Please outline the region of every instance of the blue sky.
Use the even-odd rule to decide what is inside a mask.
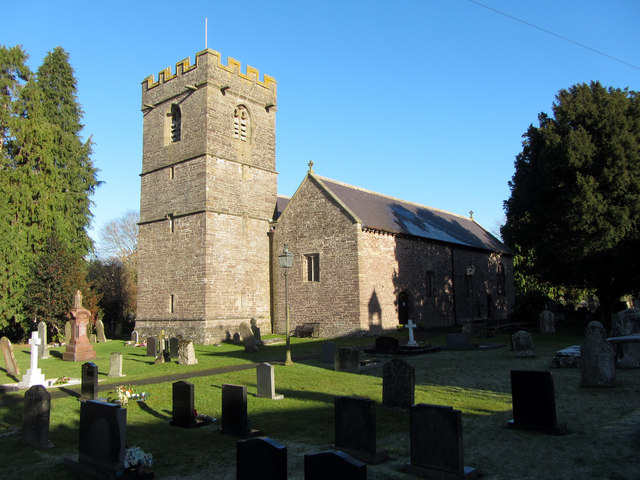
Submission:
[[[101,225],[139,206],[142,140],[141,81],[205,48],[205,17],[208,17],[208,47],[274,77],[278,81],[277,148],[278,193],[292,196],[305,174],[311,159],[318,174],[395,197],[464,215],[473,210],[475,220],[492,232],[503,219],[503,201],[508,198],[514,158],[521,150],[522,135],[541,111],[549,113],[557,91],[575,84],[597,80],[607,86],[640,90],[640,2],[633,0],[479,0],[482,4],[627,62],[630,66],[497,13],[468,0],[324,1],[255,1],[125,2],[36,1],[24,0],[3,5],[0,45],[24,45],[34,71],[48,51],[60,44],[68,53],[78,81],[78,99],[84,110],[85,135],[92,135],[94,146],[93,160],[104,183],[94,196],[92,237],[97,240]]]

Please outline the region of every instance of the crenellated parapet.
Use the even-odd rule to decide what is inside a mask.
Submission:
[[[197,68],[201,65],[206,55],[212,55],[214,65],[219,68],[246,80],[268,89],[275,88],[277,82],[274,78],[264,73],[262,81],[259,77],[259,70],[248,65],[246,67],[246,74],[241,71],[241,62],[228,56],[226,65],[222,63],[221,54],[213,49],[206,49],[197,53],[195,57],[195,65],[192,65],[189,57],[176,63],[175,73],[172,73],[171,68],[168,67],[158,73],[158,80],[154,80],[154,75],[150,75],[143,80],[143,87],[146,83],[147,91],[161,84],[168,82],[173,79]]]

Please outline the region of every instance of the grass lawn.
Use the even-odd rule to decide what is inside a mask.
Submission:
[[[198,412],[220,418],[222,383],[243,384],[248,388],[248,412],[253,426],[288,447],[289,479],[303,479],[303,454],[327,449],[333,442],[333,403],[335,395],[358,395],[382,402],[382,368],[374,368],[358,374],[334,372],[331,365],[320,363],[321,340],[292,339],[292,355],[295,365],[286,367],[278,363],[284,360],[284,345],[263,346],[258,354],[245,354],[242,347],[226,344],[219,346],[195,346],[199,365],[181,366],[174,362],[154,365],[143,348],[128,347],[118,340],[96,345],[100,397],[114,397],[111,392],[116,385],[142,382],[136,389],[151,394],[146,404],[130,403],[127,409],[127,446],[136,445],[153,454],[155,478],[205,479],[235,479],[235,438],[218,434],[219,423],[191,430],[168,426],[171,413],[172,380],[166,380],[167,375],[184,374],[195,386],[195,406]],[[506,423],[512,418],[509,370],[515,369],[548,370],[554,351],[581,342],[581,328],[550,335],[534,334],[535,359],[517,359],[508,348],[479,351],[449,351],[403,358],[416,368],[415,402],[453,406],[463,412],[465,464],[478,469],[485,479],[640,479],[639,435],[640,431],[640,370],[617,370],[617,387],[605,389],[579,388],[580,369],[553,369],[558,420],[567,424],[569,431],[564,437],[506,429]],[[77,454],[80,403],[73,395],[57,394],[53,388],[50,437],[56,448],[36,451],[22,445],[20,434],[0,437],[4,479],[22,478],[71,479],[80,478],[61,465],[64,456]],[[378,466],[368,466],[368,479],[412,478],[402,471],[409,458],[409,412],[379,406],[377,413],[377,447],[388,450],[392,459]],[[277,401],[256,397],[256,372],[251,369],[197,377],[199,371],[215,368],[256,363],[268,361],[275,365],[276,391],[286,397]],[[21,427],[23,392],[0,394],[0,435],[7,426]],[[64,376],[80,378],[81,362],[63,362],[60,356],[64,348],[54,348],[52,358],[38,361],[47,379]],[[107,378],[111,353],[122,351],[124,379]],[[16,346],[15,354],[23,375],[29,366],[29,348]],[[338,339],[338,345],[373,345],[373,338]],[[488,339],[473,339],[477,343],[509,343],[506,335]],[[0,383],[15,382],[0,368]],[[443,334],[430,340],[435,346],[445,343]]]

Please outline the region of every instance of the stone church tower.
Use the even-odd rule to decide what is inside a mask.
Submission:
[[[168,68],[159,73],[158,80],[151,76],[142,83],[143,149],[138,257],[138,303],[136,328],[143,337],[165,330],[168,335],[182,335],[204,345],[222,339],[227,332],[235,332],[240,322],[256,318],[263,331],[270,331],[269,222],[273,218],[277,193],[277,174],[275,168],[275,147],[276,81],[267,75],[260,79],[258,70],[248,66],[242,74],[240,62],[230,58],[224,66],[218,52],[208,49],[197,54],[193,66],[188,58],[177,64],[175,74]]]

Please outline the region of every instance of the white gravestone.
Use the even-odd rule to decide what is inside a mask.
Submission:
[[[257,366],[257,396],[269,398],[275,400],[283,399],[285,396],[275,393],[275,388],[274,367],[268,363],[262,363]]]
[[[414,334],[413,329],[417,327],[415,326],[417,325],[413,324],[412,320],[408,320],[408,324],[404,327],[409,330],[409,341],[406,346],[413,347],[417,347],[418,345],[414,338]]]
[[[37,331],[34,331],[29,342],[31,349],[31,360],[30,367],[27,371],[22,380],[18,385],[19,388],[30,388],[31,386],[38,385],[46,386],[45,378],[41,371],[37,366],[38,356],[38,347],[41,342]]]

